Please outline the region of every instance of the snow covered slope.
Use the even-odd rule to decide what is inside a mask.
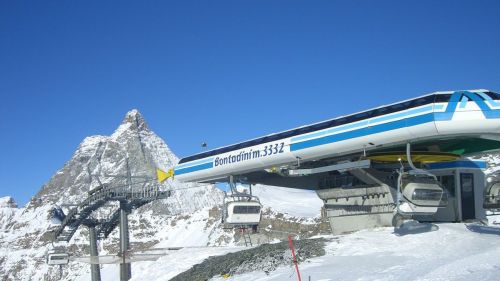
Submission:
[[[323,236],[329,241],[326,246],[326,255],[299,264],[302,280],[319,280],[323,281],[346,280],[489,280],[497,280],[500,273],[500,228],[489,231],[482,228],[475,228],[461,223],[453,224],[439,224],[439,231],[399,236],[393,233],[393,228],[382,228],[338,236]],[[177,251],[154,262],[142,262],[135,267],[133,280],[165,281],[193,266],[209,256],[222,255],[239,249],[234,247],[222,248],[185,249]],[[271,272],[256,271],[244,274],[231,276],[227,279],[217,276],[211,280],[265,281],[276,280],[274,281],[297,280],[292,263],[288,266],[282,266]],[[103,281],[117,280],[111,272],[104,277]]]
[[[253,187],[252,191],[260,200],[264,208],[271,208],[275,211],[294,217],[303,218],[310,218],[319,217],[323,203],[321,199],[317,196],[315,191],[293,189],[281,187],[261,185],[259,184]]]
[[[479,230],[471,231],[462,223],[455,224],[439,224],[440,230],[432,232],[401,236],[394,235],[392,228],[384,228],[363,231],[341,236],[332,236],[328,237],[331,241],[326,247],[327,254],[299,265],[302,279],[306,280],[310,276],[312,280],[332,281],[337,280],[483,280],[499,280],[500,272],[500,229],[490,232]],[[251,280],[259,281],[282,280],[298,280],[291,266],[280,268],[268,275],[263,272],[254,272],[232,277],[224,280]],[[212,280],[222,280],[222,278],[215,278]]]

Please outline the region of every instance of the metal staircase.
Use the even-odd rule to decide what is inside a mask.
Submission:
[[[104,185],[98,187],[82,202],[76,207],[71,209],[62,222],[60,226],[58,226],[54,232],[54,236],[55,240],[69,242],[72,237],[80,225],[92,225],[97,226],[98,237],[107,237],[118,224],[120,215],[120,210],[115,211],[108,219],[100,220],[90,219],[90,215],[109,201],[117,201],[128,206],[129,210],[138,208],[157,199],[163,199],[167,198],[171,195],[171,191],[161,191],[158,185],[154,184],[147,185],[147,181],[139,188],[134,188],[130,186],[112,187],[111,188]]]
[[[250,233],[247,231],[247,228],[241,228],[241,233],[244,240],[244,242],[246,247],[250,247],[254,246],[252,244]]]

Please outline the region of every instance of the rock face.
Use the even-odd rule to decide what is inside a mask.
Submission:
[[[228,254],[221,256],[210,257],[201,263],[194,266],[190,269],[172,278],[171,281],[198,280],[207,280],[222,275],[230,276],[259,270],[268,273],[274,271],[278,266],[289,265],[293,263],[292,255],[288,242],[279,242],[281,243],[266,244],[250,249]],[[314,239],[294,241],[298,262],[302,262],[310,258],[325,255],[324,245],[326,239],[320,238]]]
[[[72,157],[41,189],[24,208],[18,209],[13,199],[8,197],[0,198],[0,280],[74,280],[76,276],[86,274],[88,267],[81,264],[70,263],[68,270],[63,270],[63,275],[59,277],[59,269],[47,266],[45,262],[45,254],[55,247],[63,247],[74,254],[87,254],[87,230],[82,227],[68,244],[62,243],[52,246],[51,232],[55,226],[50,223],[49,212],[52,207],[70,203],[79,203],[87,196],[87,192],[98,186],[100,181],[111,186],[125,184],[125,177],[109,177],[105,175],[127,175],[127,159],[133,176],[137,176],[155,178],[155,167],[167,170],[178,162],[178,158],[172,152],[163,140],[150,130],[142,115],[136,110],[129,111],[117,130],[110,136],[92,136],[84,139]],[[173,215],[183,216],[205,210],[208,218],[208,209],[221,204],[224,193],[212,185],[185,184],[174,181],[166,184],[161,188],[174,190],[170,199],[160,200],[134,211],[130,217],[131,233],[131,242],[138,248],[152,246],[162,238],[154,236],[164,227],[169,227]],[[101,251],[105,253],[116,250],[117,230],[115,230],[108,241],[101,243]],[[110,212],[113,207],[112,203],[107,209],[100,210],[94,214],[98,218],[100,213]],[[66,212],[69,208],[63,208]]]

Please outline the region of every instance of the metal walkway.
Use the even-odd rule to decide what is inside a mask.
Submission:
[[[97,220],[89,217],[92,213],[104,205],[107,201],[117,201],[127,206],[129,210],[138,208],[157,199],[166,199],[171,195],[171,191],[160,191],[158,185],[154,184],[146,186],[148,182],[144,182],[140,188],[130,186],[114,187],[109,187],[102,185],[94,189],[87,198],[76,207],[71,209],[63,220],[60,226],[58,226],[54,232],[54,240],[69,242],[80,225],[92,226],[96,226],[97,233],[99,238],[104,238],[108,236],[119,223],[120,215],[120,209],[114,212],[109,218],[102,220]]]

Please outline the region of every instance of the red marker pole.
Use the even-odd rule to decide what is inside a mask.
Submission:
[[[301,278],[298,266],[298,262],[295,253],[295,251],[293,243],[292,236],[288,234],[289,246],[292,252],[293,259],[298,277],[298,281],[301,281]]]

